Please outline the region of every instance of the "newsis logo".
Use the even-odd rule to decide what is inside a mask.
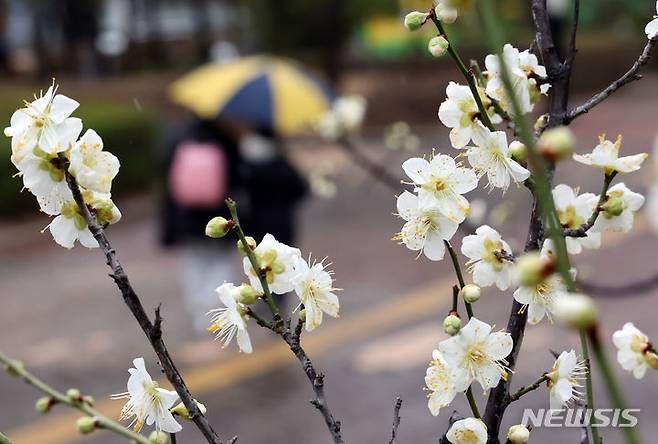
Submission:
[[[636,415],[642,410],[638,409],[597,409],[593,410],[589,409],[567,409],[561,410],[539,409],[524,409],[522,423],[536,428],[538,427],[553,428],[564,427],[579,428],[584,426],[601,428],[604,427],[615,427],[624,428],[635,427],[638,423],[638,419]]]

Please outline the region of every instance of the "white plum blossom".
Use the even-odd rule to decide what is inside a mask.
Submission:
[[[176,392],[161,388],[157,382],[153,380],[145,367],[144,359],[140,357],[133,360],[134,368],[129,369],[130,376],[127,383],[128,392],[112,395],[111,399],[128,399],[121,412],[120,420],[131,420],[130,426],[138,433],[145,424],[149,426],[155,424],[155,430],[167,433],[176,433],[182,430],[181,426],[174,418],[169,409],[173,407],[179,397]]]
[[[273,235],[267,233],[255,249],[254,253],[259,262],[261,269],[264,272],[270,291],[277,294],[284,294],[293,290],[293,279],[296,274],[294,267],[297,259],[301,257],[301,253],[299,249],[288,246],[276,240]],[[248,276],[251,285],[259,292],[263,291],[258,275],[253,268],[249,260],[246,256],[243,260],[244,273]]]
[[[597,206],[599,198],[595,195],[591,193],[585,193],[577,195],[575,190],[569,186],[564,184],[560,184],[555,187],[552,192],[560,223],[566,228],[571,229],[577,229],[587,222]],[[569,254],[579,254],[583,248],[594,249],[599,248],[601,243],[601,234],[590,228],[584,237],[565,237],[567,248]]]
[[[467,145],[471,138],[480,121],[480,111],[469,87],[465,85],[461,85],[451,81],[446,88],[446,100],[439,106],[438,116],[440,120],[446,127],[451,128],[449,136],[452,146],[456,148],[461,148]],[[503,119],[496,114],[490,100],[479,87],[480,98],[492,123],[500,123]]]
[[[510,157],[507,135],[504,131],[491,131],[480,123],[474,130],[472,136],[475,145],[467,147],[467,157],[470,164],[480,175],[486,174],[488,181],[488,188],[501,188],[505,193],[511,182],[517,183],[521,183],[530,177],[530,172]]]
[[[432,360],[426,371],[425,382],[428,392],[428,408],[433,416],[438,416],[440,409],[449,405],[454,399],[457,392],[454,385],[453,378],[453,373],[451,368],[445,360],[440,351],[435,349],[432,353]]]
[[[470,259],[467,264],[473,276],[473,282],[481,287],[487,287],[495,284],[499,289],[504,291],[510,286],[513,267],[513,262],[504,257],[511,255],[511,248],[501,237],[499,233],[488,225],[484,225],[477,228],[474,235],[465,236],[462,241],[461,252]]]
[[[420,206],[420,199],[412,193],[405,191],[397,198],[397,210],[400,217],[406,221],[399,234],[394,237],[412,251],[421,251],[428,259],[436,261],[440,260],[444,257],[445,249],[444,240],[451,240],[458,228],[458,224],[450,220],[441,213],[436,205]]]
[[[617,331],[613,334],[613,342],[618,350],[617,355],[617,359],[624,370],[631,372],[636,379],[642,379],[645,375],[649,367],[646,357],[647,353],[651,350],[651,345],[648,337],[641,331],[635,327],[633,323],[629,322],[624,325],[622,329]]]
[[[658,37],[658,1],[656,3],[656,7],[657,15],[655,16],[654,16],[653,20],[648,23],[645,28],[645,32],[648,38],[650,39],[654,39]]]
[[[488,437],[486,426],[482,420],[475,418],[466,418],[457,421],[451,426],[446,435],[446,437],[451,444],[486,444]]]
[[[608,174],[614,172],[623,173],[627,173],[639,170],[642,163],[648,156],[647,152],[623,157],[619,157],[619,152],[622,140],[622,135],[619,135],[614,143],[605,139],[605,134],[599,135],[599,144],[594,148],[592,152],[584,155],[577,154],[573,154],[573,159],[580,163],[602,169]]]
[[[453,371],[455,390],[460,391],[465,391],[473,381],[477,381],[484,390],[495,387],[502,378],[506,379],[508,375],[506,358],[512,350],[513,342],[510,334],[505,332],[491,332],[492,327],[473,316],[466,325],[460,330],[458,334],[441,342],[438,348],[446,362]]]
[[[100,136],[92,129],[88,129],[82,137],[75,144],[70,153],[70,162],[69,171],[76,179],[79,184],[84,187],[100,193],[110,193],[112,181],[118,172],[120,166],[119,161],[114,155],[103,150],[103,142]]]
[[[514,298],[518,303],[523,304],[523,309],[528,311],[528,323],[532,325],[536,325],[546,316],[552,323],[552,315],[555,302],[558,298],[568,296],[568,290],[563,278],[559,273],[552,273],[534,286],[520,286],[513,294]],[[553,260],[555,253],[550,239],[546,239],[540,253],[540,260],[548,262]]]
[[[601,211],[592,228],[596,232],[612,231],[619,231],[625,233],[629,232],[632,228],[634,220],[634,213],[638,211],[644,203],[645,199],[641,194],[634,192],[627,188],[624,183],[619,183],[610,187],[606,194],[609,203],[613,199],[621,206],[615,210],[620,214],[612,214],[607,211]]]
[[[587,373],[587,369],[585,363],[577,358],[575,350],[569,352],[563,351],[556,360],[550,372],[546,374],[549,389],[550,407],[551,410],[560,410],[563,406],[567,406],[571,401],[580,399],[581,394],[579,390],[582,386],[582,381],[585,377]]]
[[[510,79],[512,83],[514,94],[520,106],[522,113],[524,114],[532,111],[534,107],[531,96],[527,74],[521,64],[519,51],[510,44],[506,44],[503,49],[503,55]],[[486,90],[487,95],[499,102],[500,106],[507,112],[513,114],[512,104],[505,88],[502,77],[502,67],[499,56],[491,54],[485,58],[485,63],[487,79]]]
[[[10,126],[4,129],[5,135],[12,138],[12,160],[17,167],[26,155],[31,154],[34,148],[38,147],[40,151],[50,155],[55,155],[70,148],[67,144],[62,142],[71,131],[70,127],[72,123],[68,119],[72,112],[79,106],[79,102],[57,93],[57,86],[53,83],[46,92],[31,102],[25,102],[25,107],[18,110],[11,116]]]
[[[306,314],[305,325],[306,331],[312,331],[322,323],[323,317],[323,312],[335,318],[339,317],[339,301],[335,293],[337,289],[333,287],[332,273],[327,271],[325,266],[322,262],[310,264],[299,256],[295,265],[295,269],[298,274],[293,278],[294,290],[304,307]]]
[[[215,339],[222,342],[222,348],[226,347],[235,336],[240,351],[248,354],[253,352],[252,346],[247,327],[248,316],[244,306],[236,301],[239,295],[240,289],[231,283],[225,283],[216,288],[216,291],[220,300],[224,307],[217,308],[209,311],[207,315],[211,315],[212,324],[208,329],[211,333],[215,333]]]
[[[434,156],[430,162],[422,158],[412,158],[405,161],[402,165],[403,170],[412,181],[419,196],[419,206],[435,205],[443,215],[452,221],[458,223],[462,222],[468,213],[469,207],[468,200],[462,195],[476,188],[478,181],[477,175],[473,170],[457,164],[453,158],[447,155],[441,154]]]

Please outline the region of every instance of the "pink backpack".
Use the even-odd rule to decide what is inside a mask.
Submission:
[[[226,196],[228,181],[226,153],[219,145],[208,142],[184,141],[176,148],[169,174],[170,191],[174,201],[180,206],[199,209],[215,209],[221,205]]]

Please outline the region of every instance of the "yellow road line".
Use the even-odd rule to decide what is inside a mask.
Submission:
[[[365,309],[358,314],[344,317],[338,322],[303,337],[305,349],[312,355],[352,341],[370,337],[376,334],[432,314],[436,315],[438,324],[443,304],[449,301],[454,278],[447,277],[435,281],[414,291],[392,299],[370,310]],[[278,341],[272,341],[250,355],[240,355],[229,360],[192,369],[184,372],[185,379],[192,392],[202,399],[201,394],[218,390],[266,373],[289,364],[293,359],[288,348]],[[64,443],[73,444],[81,441],[85,438],[76,432],[74,423],[80,414],[74,411],[67,411],[62,413],[50,414],[34,424],[10,431],[8,435],[18,444]],[[603,249],[616,246],[628,237],[644,234],[648,231],[648,224],[645,217],[636,217],[634,230],[626,236],[614,233],[604,235]],[[112,418],[118,417],[121,403],[107,400],[98,403],[97,409]]]

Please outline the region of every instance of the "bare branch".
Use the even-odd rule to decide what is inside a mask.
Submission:
[[[67,183],[72,193],[73,197],[93,236],[98,243],[105,256],[107,265],[113,270],[110,275],[121,292],[125,303],[135,318],[148,339],[160,362],[162,368],[167,378],[177,392],[188,411],[190,417],[209,443],[222,444],[222,441],[198,407],[171,357],[167,348],[162,338],[160,308],[156,309],[155,320],[153,324],[145,311],[138,296],[132,287],[128,277],[117,257],[114,249],[106,236],[104,229],[97,222],[84,201],[81,191],[75,179],[68,171],[68,167],[64,168]]]
[[[622,87],[629,83],[642,78],[638,71],[647,63],[651,56],[652,52],[658,41],[658,37],[648,40],[648,41],[639,57],[628,71],[618,79],[612,83],[602,91],[592,97],[581,105],[571,109],[566,116],[565,123],[569,123],[581,115],[587,113],[596,106],[605,100]]]
[[[605,297],[612,296],[618,296],[623,294],[626,296],[634,296],[643,293],[650,292],[658,288],[658,273],[641,280],[618,285],[604,285],[588,281],[579,281],[580,287],[587,293]]]
[[[576,41],[578,30],[580,11],[580,0],[574,0],[574,11],[572,21],[572,28],[570,37],[569,48],[569,53],[567,57],[567,62],[571,68],[573,64],[577,51]]]
[[[394,444],[397,438],[397,434],[401,419],[400,414],[400,410],[403,402],[401,398],[397,397],[394,407],[394,411],[392,427],[391,438],[388,444]]]
[[[591,215],[586,222],[577,228],[564,230],[564,236],[571,237],[579,237],[577,238],[587,237],[589,228],[590,230],[598,218],[599,214],[603,210],[602,205],[606,202],[608,189],[617,172],[613,171],[612,173],[605,175],[603,187],[599,196],[599,200]]]
[[[374,161],[365,155],[348,138],[343,138],[339,141],[339,145],[348,156],[360,167],[368,173],[368,174],[379,182],[387,186],[396,193],[400,192],[401,188],[401,181],[393,175],[383,166]]]

